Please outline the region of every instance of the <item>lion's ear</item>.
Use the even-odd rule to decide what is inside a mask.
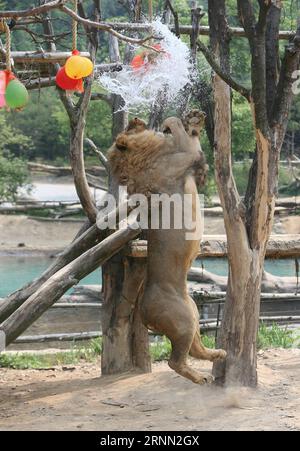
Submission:
[[[126,135],[122,134],[120,134],[117,138],[115,143],[116,147],[119,151],[126,151],[128,148],[127,142],[127,138]]]

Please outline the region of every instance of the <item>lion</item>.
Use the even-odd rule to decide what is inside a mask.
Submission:
[[[189,355],[197,359],[214,361],[226,358],[226,352],[222,350],[209,350],[201,342],[199,326],[199,314],[197,306],[188,293],[187,274],[199,251],[200,239],[186,240],[187,231],[184,226],[180,229],[164,230],[160,228],[156,230],[150,228],[148,232],[148,248],[147,271],[144,292],[139,305],[142,321],[147,328],[168,337],[171,342],[172,350],[168,365],[179,374],[198,384],[202,384],[212,381],[212,377],[202,374],[191,367],[188,362]],[[127,185],[129,195],[139,193],[149,196],[158,193],[175,194],[191,194],[193,213],[197,223],[201,224],[201,219],[196,180],[203,184],[207,170],[199,139],[201,131],[204,127],[205,115],[195,110],[186,115],[184,122],[175,117],[168,118],[163,124],[161,132],[148,130],[145,123],[137,118],[131,121],[124,133],[120,133],[109,152],[109,159],[112,175],[121,185]]]

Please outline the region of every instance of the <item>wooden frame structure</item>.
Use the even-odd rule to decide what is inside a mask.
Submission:
[[[214,80],[216,136],[221,137],[215,147],[217,174],[219,178],[224,168],[222,200],[226,221],[235,225],[235,235],[229,230],[229,247],[227,251],[225,239],[219,239],[216,252],[221,256],[230,255],[230,262],[235,261],[237,272],[232,276],[228,296],[228,310],[232,310],[233,323],[237,314],[237,305],[240,300],[240,310],[249,316],[241,323],[236,338],[229,343],[221,343],[226,350],[230,345],[232,358],[230,363],[233,367],[239,356],[243,355],[245,365],[236,365],[243,369],[243,374],[237,374],[237,378],[247,385],[256,385],[255,351],[248,349],[249,345],[255,346],[255,322],[258,318],[259,296],[259,277],[251,278],[251,268],[260,268],[256,254],[263,260],[272,214],[271,196],[253,204],[256,208],[253,218],[249,218],[250,209],[242,211],[238,192],[232,182],[231,162],[231,136],[230,87],[234,88],[250,102],[260,123],[256,125],[259,157],[263,155],[271,156],[271,144],[280,140],[269,140],[274,130],[267,122],[266,105],[259,111],[263,97],[273,98],[262,82],[265,78],[266,70],[265,46],[266,42],[266,23],[269,9],[274,3],[261,0],[258,23],[249,1],[239,1],[244,28],[229,28],[225,22],[225,1],[211,2],[210,16],[215,18],[210,27],[176,25],[175,32],[190,35],[193,40],[191,45],[194,52],[200,49],[207,58],[207,50],[203,43],[196,43],[199,35],[210,36],[212,47],[210,63],[217,75]],[[96,264],[109,262],[104,272],[105,286],[106,329],[104,333],[106,350],[102,359],[105,374],[131,369],[141,357],[141,369],[149,369],[148,358],[144,353],[147,333],[139,325],[137,303],[143,278],[139,272],[143,265],[144,258],[139,258],[140,267],[128,272],[124,266],[124,257],[132,263],[133,257],[146,257],[146,244],[135,245],[124,255],[124,246],[128,240],[137,237],[129,227],[124,236],[117,232],[99,245],[100,233],[92,226],[84,235],[83,240],[77,239],[40,279],[13,296],[14,303],[4,305],[6,310],[1,328],[6,334],[8,342],[12,341],[57,300],[64,290],[76,284],[81,277]],[[98,13],[98,20],[90,20],[71,11],[64,0],[53,0],[29,11],[8,11],[0,14],[0,18],[9,17],[19,23],[19,19],[30,19],[57,9],[80,23],[89,31],[90,55],[94,60],[98,43],[90,30],[109,32],[113,39],[151,48],[152,35],[142,39],[123,36],[122,31],[137,33],[152,32],[151,27],[138,23],[115,23],[101,22]],[[70,118],[71,130],[71,158],[76,187],[84,209],[91,223],[95,222],[97,210],[87,193],[88,185],[84,171],[82,137],[88,104],[91,99],[92,80],[88,80],[86,92],[75,106],[70,99],[60,95]],[[272,30],[274,37],[268,35],[269,52],[277,56],[273,38],[289,41],[284,62],[288,77],[282,70],[281,93],[287,95],[275,98],[278,105],[274,121],[282,125],[284,115],[290,104],[290,72],[297,63],[295,56],[298,52],[300,27],[296,34],[292,32],[280,32],[276,28]],[[232,36],[246,37],[250,43],[252,59],[257,63],[252,65],[253,92],[240,86],[231,78],[229,68],[229,41]],[[21,66],[28,64],[45,66],[57,63],[58,54],[52,41],[46,54],[40,54],[14,55]],[[265,178],[275,183],[275,177],[265,176],[275,167],[274,159],[267,164],[265,157],[253,171],[259,171],[253,185],[263,184],[253,195],[262,193],[266,197]],[[129,305],[125,307],[128,316],[117,318],[116,309],[124,298],[124,291],[136,281],[136,287]],[[299,243],[291,243],[297,250],[285,249],[285,254],[289,257],[299,255]],[[197,7],[193,13],[193,24],[199,24],[201,9]],[[274,244],[267,249],[270,255],[279,256],[278,247]],[[243,277],[238,259],[243,253],[245,263]],[[114,45],[113,60],[118,63],[118,45]],[[49,23],[44,23],[48,36],[54,36]],[[268,69],[275,62],[275,58],[268,58]],[[227,330],[231,330],[228,313],[226,317]],[[113,112],[118,111],[120,104],[111,106]],[[245,329],[251,323],[251,338]],[[243,214],[248,216],[249,223],[245,226]],[[254,217],[254,224],[249,235],[249,226]],[[220,367],[217,372],[224,375],[225,369]],[[242,291],[242,281],[249,291]],[[51,82],[44,79],[44,86],[49,86]],[[52,293],[59,283],[58,293]],[[40,86],[33,80],[33,87]],[[140,349],[136,349],[137,343],[141,343]],[[114,362],[108,357],[114,354]],[[253,355],[253,361],[249,361],[249,355]],[[92,261],[96,254],[98,261]],[[225,48],[220,49],[221,41]],[[253,52],[256,45],[259,51]],[[220,188],[221,181],[217,179]],[[131,338],[135,339],[133,346]]]

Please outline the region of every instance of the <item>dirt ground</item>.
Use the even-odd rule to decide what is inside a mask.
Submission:
[[[13,430],[76,430],[117,431],[140,430],[146,431],[169,430],[198,431],[209,430],[214,431],[231,430],[238,431],[253,430],[300,431],[300,349],[265,351],[259,358],[259,387],[255,390],[233,387],[224,389],[213,386],[197,386],[177,375],[169,369],[166,363],[155,364],[151,375],[129,374],[119,377],[99,377],[99,364],[83,364],[77,367],[56,368],[46,371],[25,371],[0,369],[0,431]],[[194,366],[209,372],[211,365],[201,362],[193,362]]]
[[[82,222],[63,222],[59,221],[55,222],[41,221],[30,219],[22,215],[15,216],[9,215],[0,215],[0,251],[8,251],[19,250],[20,252],[37,250],[38,251],[44,251],[62,249],[72,241],[82,225]],[[20,243],[26,246],[24,247],[19,247]]]

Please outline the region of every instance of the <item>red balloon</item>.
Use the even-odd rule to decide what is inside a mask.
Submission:
[[[139,70],[143,68],[146,70],[148,70],[155,60],[156,53],[150,50],[145,50],[135,56],[131,62],[131,67],[135,70]],[[160,44],[155,44],[153,47],[157,50],[162,52],[169,57],[169,55],[165,52]],[[153,55],[152,59],[148,59],[149,55]]]
[[[58,72],[56,76],[56,83],[61,89],[69,91],[83,92],[84,91],[83,84],[83,80],[81,79],[72,79],[68,77],[65,71],[65,67],[62,67]]]
[[[131,62],[131,66],[134,70],[138,70],[142,68],[145,64],[144,57],[145,59],[145,54],[143,53],[135,56]]]

